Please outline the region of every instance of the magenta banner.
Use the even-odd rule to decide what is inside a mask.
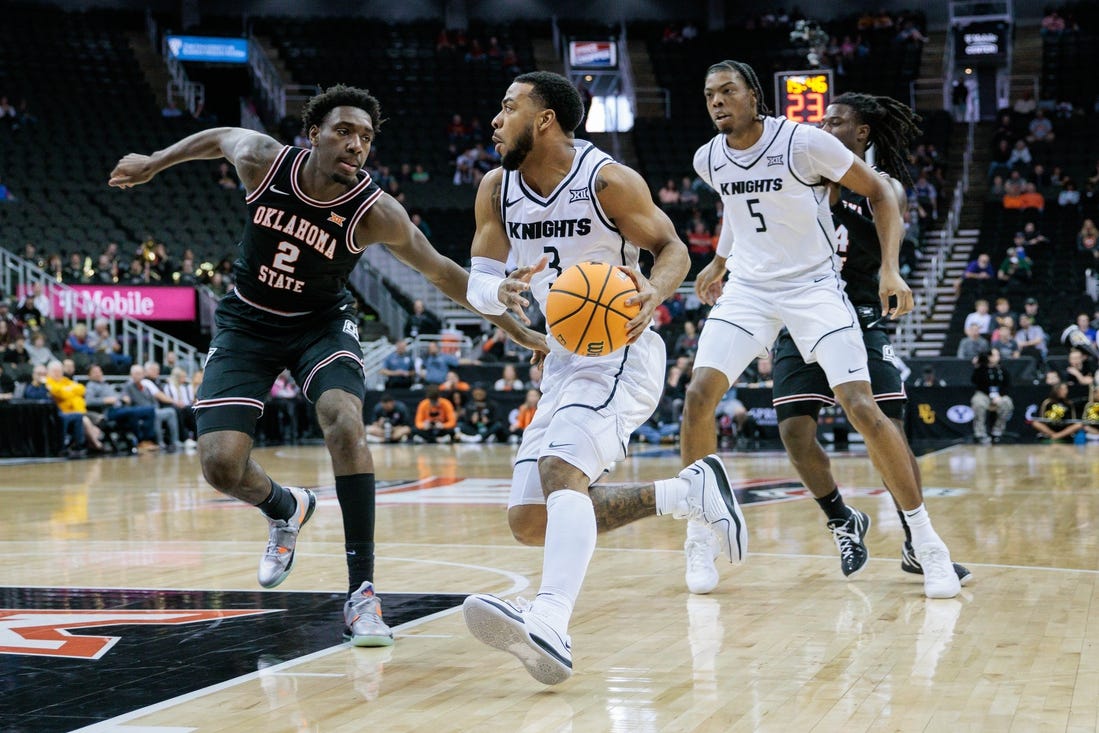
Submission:
[[[71,285],[68,290],[52,289],[51,297],[54,317],[73,314],[79,317],[129,317],[144,321],[177,321],[194,320],[196,316],[196,296],[194,287],[174,286]]]

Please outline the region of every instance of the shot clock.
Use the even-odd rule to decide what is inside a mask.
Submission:
[[[831,69],[816,69],[805,71],[786,71],[776,72],[774,76],[777,116],[784,116],[792,121],[813,124],[819,124],[824,117],[826,109],[830,102],[833,90],[833,78]]]

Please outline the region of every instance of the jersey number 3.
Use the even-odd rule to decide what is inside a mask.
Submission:
[[[748,199],[746,202],[750,215],[758,220],[759,224],[756,228],[755,232],[766,232],[767,228],[765,220],[762,213],[756,211],[754,207],[760,203],[760,199]]]
[[[292,275],[295,270],[295,264],[300,254],[300,248],[286,241],[283,241],[278,244],[277,252],[273,258],[272,268]]]

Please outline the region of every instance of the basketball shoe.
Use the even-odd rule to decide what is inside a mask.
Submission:
[[[864,539],[870,525],[870,518],[864,513],[856,509],[851,509],[849,517],[845,520],[828,520],[827,526],[832,535],[840,555],[842,573],[849,578],[855,576],[864,568],[868,560],[869,555]]]
[[[924,572],[924,583],[925,595],[929,598],[954,598],[960,591],[960,582],[954,568],[947,548],[941,540],[926,543],[914,548],[916,558]]]
[[[686,558],[685,582],[690,593],[704,595],[715,589],[719,581],[719,575],[714,561],[721,553],[718,539],[707,525],[699,521],[689,521],[686,540],[684,547]]]
[[[311,517],[316,507],[316,495],[310,490],[301,488],[287,487],[297,500],[297,507],[292,517],[287,520],[273,520],[266,516],[269,526],[269,540],[258,569],[258,583],[265,588],[273,588],[282,583],[289,574],[294,564],[296,542],[300,530]]]
[[[530,604],[520,597],[513,603],[486,594],[475,594],[467,597],[462,605],[466,624],[473,636],[488,645],[510,653],[517,657],[536,680],[547,685],[554,685],[566,681],[572,674],[571,642],[569,636],[562,636],[531,612]]]
[[[345,641],[350,641],[352,645],[360,647],[374,647],[391,646],[394,642],[394,633],[383,621],[380,601],[375,594],[371,581],[364,581],[358,590],[353,593],[345,603],[344,610],[345,627],[344,634]]]
[[[675,513],[676,518],[704,520],[717,536],[721,552],[733,563],[742,563],[747,554],[747,529],[743,515],[731,487],[727,472],[721,460],[716,455],[712,454],[691,463],[678,474],[679,478],[687,480],[690,485],[686,497],[684,511]]]
[[[911,543],[906,540],[902,546],[901,568],[904,572],[914,574],[923,575],[924,571],[920,563],[917,559]],[[966,586],[972,578],[972,574],[970,570],[961,564],[954,562],[953,566],[961,586]]]

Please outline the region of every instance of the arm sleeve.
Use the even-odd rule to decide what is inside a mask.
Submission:
[[[798,177],[811,184],[817,183],[822,179],[837,182],[844,176],[854,163],[854,154],[832,135],[818,128],[799,124],[793,135],[793,142],[791,148],[791,168]]]

